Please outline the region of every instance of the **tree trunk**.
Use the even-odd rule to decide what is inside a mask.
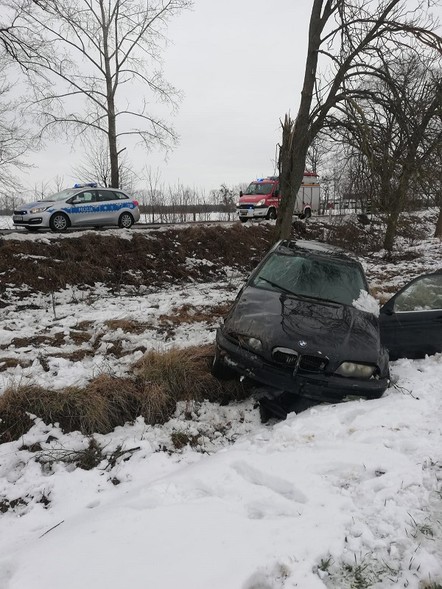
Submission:
[[[106,90],[106,98],[108,127],[107,132],[109,151],[109,157],[111,177],[111,187],[116,188],[120,188],[120,171],[118,157],[116,125],[115,98],[115,91],[116,87],[113,81],[109,43],[109,16],[106,12],[103,0],[100,0],[101,22],[101,27],[103,38],[103,49]],[[117,84],[117,77],[114,82]]]
[[[398,208],[394,208],[396,209],[392,212],[391,212],[388,218],[386,231],[383,244],[384,249],[391,252],[393,248],[395,235],[396,235],[397,225],[400,213]]]
[[[108,133],[109,149],[109,153],[111,172],[111,186],[114,188],[120,188],[120,174],[118,156],[116,133],[116,120],[113,101],[112,99],[112,113],[111,110],[111,105],[108,100],[108,106],[109,110],[108,117]]]
[[[438,219],[437,220],[435,232],[434,237],[438,238],[442,240],[442,206],[441,204],[439,211]]]
[[[400,214],[403,212],[405,203],[409,188],[411,178],[413,174],[413,164],[415,153],[415,149],[413,149],[411,155],[409,153],[408,162],[404,165],[404,169],[397,188],[391,193],[392,197],[392,201],[387,223],[387,227],[385,236],[383,246],[388,252],[392,251],[397,230],[397,226]]]
[[[288,125],[292,126],[290,118],[286,116],[283,127],[283,138],[280,161],[281,199],[275,232],[275,239],[287,239],[291,237],[292,216],[297,195],[302,183],[307,153],[310,143],[310,113],[316,76],[319,49],[321,44],[321,31],[323,27],[321,20],[321,11],[324,0],[314,0],[309,27],[309,42],[303,86],[298,114],[290,137],[284,137],[284,133],[288,132]]]

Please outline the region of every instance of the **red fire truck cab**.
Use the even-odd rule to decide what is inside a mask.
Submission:
[[[279,189],[279,178],[276,176],[270,176],[252,181],[244,192],[240,192],[240,197],[237,206],[237,210],[240,221],[245,222],[249,219],[259,218],[270,219],[276,219],[281,196]],[[303,219],[308,218],[313,214],[318,213],[320,198],[320,187],[317,174],[313,172],[305,172],[302,184],[297,196],[293,213],[293,216]]]

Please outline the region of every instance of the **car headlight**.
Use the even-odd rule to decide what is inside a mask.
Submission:
[[[30,209],[30,213],[32,214],[41,213],[47,210],[49,207],[45,206],[47,207],[39,207]]]
[[[253,337],[241,335],[239,335],[238,338],[240,344],[244,345],[250,349],[256,352],[261,352],[262,350],[262,343],[260,339]]]
[[[256,206],[261,206],[265,205],[265,199],[260,199],[262,200],[258,201]]]
[[[367,365],[350,362],[343,362],[336,371],[335,374],[337,374],[346,377],[369,379],[374,373],[377,367],[373,366]]]

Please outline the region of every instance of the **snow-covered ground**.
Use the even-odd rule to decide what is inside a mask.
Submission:
[[[207,403],[179,405],[173,419],[161,426],[148,426],[140,419],[107,435],[93,436],[106,457],[97,468],[86,471],[75,467],[69,457],[86,448],[91,441],[78,433],[63,434],[57,426],[36,421],[34,427],[19,441],[0,445],[0,589],[144,589],[266,589],[383,588],[436,589],[442,585],[442,354],[422,360],[401,360],[391,364],[394,385],[378,400],[317,406],[279,423],[261,424],[252,400],[225,406]],[[188,305],[201,311],[233,299],[243,277],[232,273],[224,283],[170,288],[166,291],[125,292],[113,297],[104,287],[82,290],[71,288],[52,295],[32,295],[0,311],[0,357],[9,359],[8,368],[0,372],[0,394],[10,385],[31,382],[60,389],[71,384],[81,385],[101,372],[124,374],[142,353],[138,348],[156,349],[213,342],[216,319],[177,325],[172,321],[178,307]],[[401,284],[415,272],[414,261],[378,269],[372,260],[363,262],[380,295],[392,284]],[[441,267],[440,244],[429,240],[426,267]],[[125,332],[110,320],[134,320],[143,324],[142,332]],[[108,355],[114,342],[123,341],[121,358]],[[182,447],[174,441],[178,436],[193,443]],[[82,360],[71,354],[80,348],[85,354]],[[92,338],[79,337],[82,329]]]

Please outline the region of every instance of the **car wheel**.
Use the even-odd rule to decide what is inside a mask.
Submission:
[[[244,223],[247,222],[248,219],[243,217],[241,217],[239,218],[240,222]]]
[[[267,217],[266,215],[267,220],[275,220],[277,217],[276,209],[272,208],[270,208],[270,209],[268,212]]]
[[[264,398],[259,400],[259,407],[260,419],[262,423],[267,423],[270,419],[283,420],[287,419],[287,412],[283,406],[278,399],[273,400],[266,398]]]
[[[306,208],[304,211],[303,217],[301,218],[306,219],[310,218],[312,213],[310,208]]]
[[[213,376],[219,380],[230,380],[236,377],[236,373],[231,369],[229,367],[225,366],[220,357],[218,348],[216,348],[211,368],[211,372]]]
[[[259,407],[261,422],[265,423],[272,419],[285,420],[288,414],[294,412],[297,414],[317,404],[317,401],[312,400],[290,392],[285,392],[275,399],[263,398],[259,400]]]
[[[134,220],[131,214],[127,212],[126,212],[122,214],[121,215],[118,222],[119,227],[128,229],[129,228],[134,224]]]
[[[306,410],[313,406],[317,405],[319,403],[316,401],[296,394],[290,393],[285,393],[281,399],[285,409],[286,409],[287,413],[295,412],[297,414]]]
[[[52,231],[57,232],[64,232],[69,226],[69,220],[67,216],[63,213],[55,213],[50,220],[50,227]]]

